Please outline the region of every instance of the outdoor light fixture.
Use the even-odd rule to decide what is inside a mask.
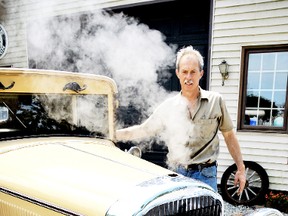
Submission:
[[[222,76],[222,86],[224,86],[224,81],[228,79],[229,75],[228,70],[228,66],[229,66],[225,60],[224,60],[218,65],[219,67],[219,69]]]

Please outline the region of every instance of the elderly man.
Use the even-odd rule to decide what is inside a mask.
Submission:
[[[167,161],[169,168],[183,175],[197,179],[208,184],[217,192],[217,158],[219,154],[219,146],[218,129],[222,132],[228,149],[238,168],[235,178],[235,185],[239,183],[239,188],[238,192],[242,193],[246,182],[245,169],[239,144],[233,129],[233,125],[222,96],[218,93],[201,89],[199,83],[204,73],[203,69],[204,63],[203,58],[200,53],[191,46],[178,50],[176,62],[176,74],[180,82],[181,88],[180,93],[162,102],[152,114],[144,123],[116,131],[116,136],[117,140],[127,140],[140,139],[151,136],[160,135],[165,142],[168,148]]]

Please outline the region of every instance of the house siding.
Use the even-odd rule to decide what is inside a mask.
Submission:
[[[237,126],[239,94],[241,62],[241,51],[243,46],[282,44],[288,44],[288,1],[266,0],[244,0],[240,1],[234,0],[214,0],[211,45],[211,71],[210,90],[218,91],[222,94],[226,101],[227,106],[233,120],[235,127]],[[235,129],[236,133],[240,143],[244,161],[245,160],[258,162],[266,171],[269,177],[270,185],[270,189],[281,190],[288,190],[288,134],[266,133],[240,132]],[[221,139],[218,172],[218,182],[220,183],[221,177],[226,168],[233,163],[233,161],[226,147],[223,139]],[[219,72],[218,65],[224,58],[229,65],[229,79],[225,82],[225,86],[221,86],[221,76]]]

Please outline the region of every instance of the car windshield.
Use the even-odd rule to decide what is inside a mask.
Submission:
[[[107,137],[109,132],[108,121],[108,100],[107,95],[102,95],[94,94],[90,95],[72,94],[44,94],[10,93],[0,93],[0,130],[1,138],[23,135],[37,135],[42,136],[54,134],[69,135],[73,135]]]

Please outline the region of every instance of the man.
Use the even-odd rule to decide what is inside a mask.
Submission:
[[[235,185],[239,183],[239,188],[238,193],[242,193],[246,182],[245,171],[245,167],[243,162],[239,144],[234,132],[232,122],[221,95],[215,92],[207,91],[200,88],[199,82],[204,73],[203,68],[204,64],[202,55],[191,46],[182,49],[177,53],[176,66],[176,74],[180,82],[181,88],[181,92],[175,96],[169,98],[162,103],[144,123],[124,129],[117,130],[116,135],[117,140],[124,140],[141,139],[145,137],[153,136],[157,134],[161,136],[168,148],[167,163],[170,168],[183,175],[197,179],[208,184],[217,192],[217,165],[216,160],[219,153],[219,139],[217,133],[219,129],[222,133],[229,151],[236,164],[238,169],[235,176]]]

